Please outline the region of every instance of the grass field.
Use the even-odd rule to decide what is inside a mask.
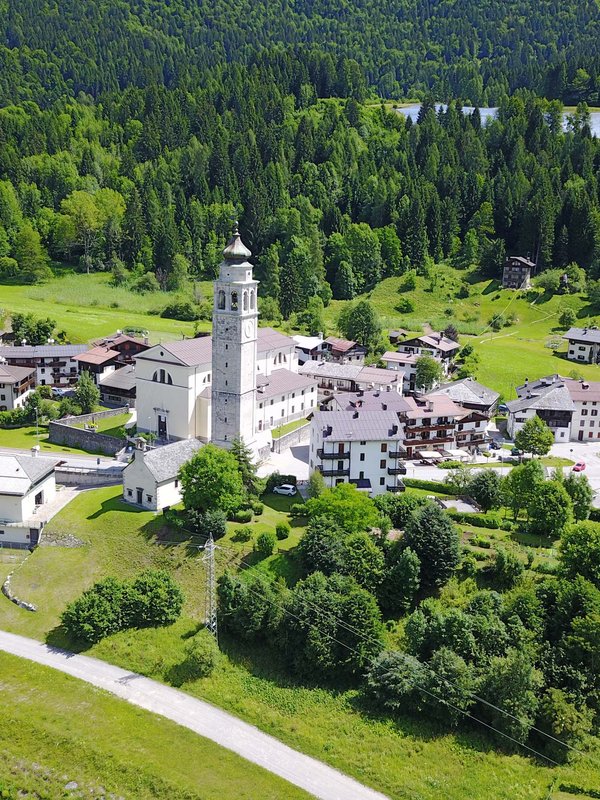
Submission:
[[[89,451],[79,449],[51,443],[48,440],[48,430],[47,426],[40,425],[37,432],[35,426],[25,426],[13,429],[6,429],[0,428],[0,448],[28,449],[39,444],[41,453],[51,453],[89,454]]]
[[[159,798],[183,798],[190,800],[252,800],[258,797],[273,800],[309,798],[308,794],[196,734],[165,719],[135,707],[83,682],[27,661],[0,652],[0,718],[0,786],[12,787],[15,797],[43,798],[123,796],[137,800],[155,800]],[[76,791],[64,789],[71,781],[77,784]]]
[[[110,417],[100,417],[95,420],[95,428],[96,432],[101,433],[119,438],[123,438],[122,431],[123,427],[131,418],[131,413],[125,413]],[[85,428],[85,423],[74,426],[80,428]]]
[[[213,677],[187,684],[182,688],[233,712],[293,746],[318,757],[397,799],[441,800],[450,797],[460,800],[539,800],[548,796],[553,779],[586,787],[600,785],[600,771],[588,757],[573,766],[549,769],[522,755],[505,755],[495,752],[493,742],[474,730],[449,735],[434,727],[401,717],[394,719],[373,717],[361,704],[355,691],[334,691],[293,683],[268,648],[249,650],[225,639],[221,643],[225,656]],[[169,628],[122,632],[89,649],[90,654],[167,682],[182,657],[186,638],[200,626],[203,617],[204,573],[199,550],[163,526],[161,518],[122,504],[116,487],[82,493],[52,521],[49,531],[72,533],[85,543],[81,548],[38,547],[13,577],[14,592],[39,606],[38,614],[22,611],[0,596],[0,628],[62,644],[58,621],[64,605],[98,578],[110,574],[123,579],[150,565],[166,568],[181,584],[186,595],[183,617]],[[254,563],[250,544],[237,544],[231,540],[235,526],[231,527],[217,554],[220,568],[238,565],[241,556]],[[253,521],[254,533],[285,518],[292,498],[267,497],[264,514]],[[289,539],[277,543],[278,552],[255,567],[280,575],[283,549],[292,550],[301,530],[298,524]],[[8,552],[6,561],[0,559],[0,568],[5,574],[14,568],[15,561]]]
[[[515,397],[515,386],[523,383],[526,377],[532,378],[558,372],[567,376],[573,369],[589,380],[600,380],[600,367],[595,365],[579,365],[565,359],[566,343],[559,338],[564,331],[558,329],[557,317],[562,306],[570,306],[577,312],[577,326],[591,325],[596,321],[593,311],[581,295],[546,297],[540,294],[499,289],[497,281],[479,278],[476,274],[460,271],[444,265],[436,265],[433,279],[418,276],[416,290],[401,293],[402,278],[387,278],[365,296],[377,310],[385,330],[401,328],[412,331],[421,331],[428,324],[437,331],[452,322],[462,335],[461,343],[472,342],[482,361],[476,375],[484,384],[496,389],[507,399]],[[515,323],[496,332],[489,328],[489,321],[496,313],[508,317],[514,313]],[[333,301],[325,312],[328,327],[333,328],[344,301]],[[410,313],[399,313],[394,309],[402,295],[411,300],[415,310]],[[469,286],[469,296],[461,299],[457,295],[463,283]],[[557,352],[545,346],[555,339],[559,341]]]

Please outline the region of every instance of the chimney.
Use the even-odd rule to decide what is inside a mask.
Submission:
[[[392,435],[396,435],[398,432],[398,425],[394,424],[391,429],[391,433]]]
[[[583,382],[582,385],[582,389],[584,390],[588,390],[589,388],[589,383],[585,382]]]
[[[135,445],[135,457],[143,457],[143,453],[147,450],[147,441],[142,437],[140,436],[136,438]]]
[[[32,457],[37,457],[39,454],[40,447],[39,445],[35,445],[31,447],[31,451]]]
[[[356,409],[353,414],[353,418],[356,419],[359,417],[359,413]]]
[[[387,403],[382,403],[382,410],[387,410]]]

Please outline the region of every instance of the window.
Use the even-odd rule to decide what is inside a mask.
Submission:
[[[243,295],[243,310],[246,311],[248,310],[248,292],[244,290]]]
[[[152,502],[152,495],[148,494],[147,497],[147,502]]]
[[[581,414],[582,416],[586,416],[588,412],[587,409],[582,409]]]
[[[224,310],[225,308],[225,293],[223,290],[219,290],[218,295],[218,309],[220,310]]]
[[[291,410],[291,414],[294,414],[295,412],[295,407],[296,406],[292,405]]]
[[[590,427],[594,427],[595,425],[595,421],[593,420],[591,421],[590,422]]]
[[[585,421],[581,420],[580,423],[580,427],[584,427],[585,423]]]
[[[360,471],[359,474],[359,478],[360,480],[364,479],[364,471]]]
[[[598,414],[598,410],[596,409],[592,409],[591,412],[591,416],[597,416]]]
[[[363,446],[367,445],[366,444],[366,441],[364,440],[362,441],[360,441],[360,445]]]
[[[592,439],[591,438],[593,437],[593,433],[591,430],[588,434],[588,438]]]
[[[274,402],[272,398],[270,401],[270,405],[273,405]]]
[[[381,459],[380,462],[380,469],[385,469],[386,465],[386,461],[385,459]]]
[[[250,309],[254,311],[255,305],[255,291],[251,289],[250,294]]]
[[[365,460],[365,453],[360,453],[360,458],[358,459],[362,462],[366,461]]]
[[[174,484],[175,488],[178,488],[179,486],[179,481],[180,480],[176,479]]]
[[[263,407],[263,403],[261,403],[263,402],[259,403],[259,408],[262,409]]]
[[[385,478],[383,477],[381,477],[379,481],[379,485],[381,486],[385,485]]]
[[[127,494],[130,498],[131,497],[133,496],[133,492],[132,489],[127,489]]]
[[[282,418],[285,414],[284,409],[282,409],[281,412],[281,413]]]
[[[238,295],[237,291],[233,291],[232,293],[231,291],[231,310],[233,311],[237,311],[238,309]]]
[[[382,453],[386,453],[387,451],[387,443],[382,443],[381,446],[381,451]]]

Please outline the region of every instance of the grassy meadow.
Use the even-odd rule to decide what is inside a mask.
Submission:
[[[162,798],[181,798],[187,800],[276,800],[309,798],[308,794],[229,751],[164,718],[133,706],[81,681],[46,667],[0,652],[1,693],[0,700],[0,797],[10,788],[16,797],[31,798],[92,797],[118,796],[143,800]],[[69,791],[65,788],[71,781],[77,786]]]
[[[249,648],[221,637],[222,662],[211,677],[184,684],[181,688],[228,710],[299,749],[321,759],[396,799],[445,800],[449,797],[476,800],[540,800],[551,796],[550,787],[565,782],[588,788],[600,786],[600,767],[588,756],[572,765],[552,769],[521,754],[501,754],[486,735],[475,729],[451,734],[415,719],[378,717],[365,708],[355,690],[332,690],[293,682],[270,649]],[[49,535],[72,534],[82,540],[81,548],[40,547],[31,555],[5,551],[0,562],[0,580],[21,561],[11,583],[17,595],[38,605],[39,612],[29,614],[0,597],[0,628],[62,645],[66,644],[58,623],[63,606],[96,580],[109,574],[124,579],[149,566],[166,568],[182,586],[186,596],[183,616],[167,628],[124,631],[88,649],[87,653],[166,682],[173,681],[174,668],[183,660],[185,640],[202,625],[204,606],[204,570],[198,545],[165,526],[162,517],[127,506],[120,500],[117,486],[84,492],[54,518],[47,530]],[[235,542],[235,530],[243,525],[232,523],[217,555],[219,569],[238,567],[243,557],[249,566],[292,581],[298,574],[292,551],[302,532],[302,519],[291,520],[287,514],[292,498],[266,496],[264,513],[250,523],[254,536],[285,519],[293,526],[289,539],[277,543],[274,555],[258,563],[250,543]],[[494,540],[511,536],[506,531],[476,531],[490,539],[490,548],[482,548],[488,558]],[[13,694],[19,691],[18,677],[9,672],[2,679]],[[47,724],[60,726],[60,718],[49,705]],[[101,760],[96,774],[104,774]],[[261,792],[252,796],[279,796]],[[143,760],[140,774],[146,775]]]

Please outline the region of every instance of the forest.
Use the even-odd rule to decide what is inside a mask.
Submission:
[[[600,276],[600,145],[590,134],[587,106],[581,103],[562,132],[560,101],[542,99],[523,89],[501,103],[497,118],[483,127],[478,111],[465,115],[457,101],[439,113],[427,99],[416,124],[382,104],[319,97],[321,86],[310,81],[302,62],[283,58],[248,71],[235,64],[216,67],[208,84],[192,91],[155,85],[106,94],[100,102],[64,98],[45,110],[31,101],[0,109],[0,274],[4,281],[38,282],[51,276],[51,262],[84,271],[111,270],[114,282],[145,292],[160,288],[179,291],[193,303],[190,279],[213,279],[233,219],[239,216],[244,239],[254,252],[263,301],[270,297],[270,318],[304,309],[310,297],[349,299],[374,287],[381,278],[413,270],[424,275],[443,258],[460,268],[478,264],[485,275],[497,276],[507,252],[533,255],[540,269],[578,264],[593,280]],[[334,83],[344,78],[343,70],[333,76]]]
[[[341,5],[331,0],[277,0],[267,3],[238,0],[233,4],[218,0],[172,0],[168,2],[152,0],[5,0],[0,6],[0,27],[3,33],[0,51],[0,103],[31,99],[45,106],[67,95],[89,94],[95,97],[129,87],[156,84],[189,90],[206,84],[214,68],[228,61],[259,69],[265,57],[286,69],[290,60],[302,61],[307,77],[302,83],[320,82],[322,95],[346,95],[345,83],[356,98],[364,90],[362,76],[380,97],[418,97],[429,90],[441,98],[459,97],[476,105],[495,104],[518,88],[529,88],[542,95],[574,103],[584,100],[598,105],[599,82],[600,22],[595,0],[479,0],[394,0],[356,1]]]

